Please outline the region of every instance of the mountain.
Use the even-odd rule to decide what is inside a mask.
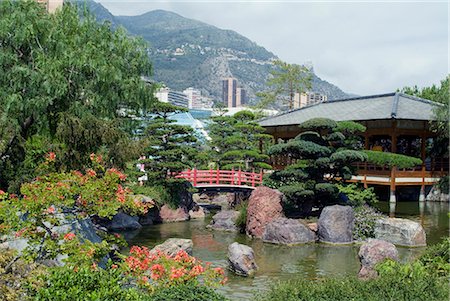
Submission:
[[[263,91],[272,67],[271,61],[277,58],[274,54],[245,37],[231,30],[224,30],[202,22],[186,18],[172,12],[161,10],[155,10],[136,16],[114,16],[100,4],[92,1],[84,0],[83,4],[90,8],[91,12],[101,21],[107,20],[114,26],[121,25],[134,35],[142,36],[150,45],[149,54],[154,66],[154,80],[165,83],[170,88],[181,91],[189,87],[194,87],[217,100],[221,98],[222,89],[220,80],[225,77],[234,77],[238,79],[239,84],[247,90],[249,96],[254,99],[256,92]],[[325,94],[331,99],[343,98],[350,96],[337,87],[318,77],[314,73],[312,83],[313,91]]]

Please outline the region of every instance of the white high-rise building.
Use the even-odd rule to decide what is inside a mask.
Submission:
[[[327,96],[319,93],[313,92],[307,92],[303,93],[296,93],[294,96],[294,109],[302,108],[308,106],[319,103],[328,101],[327,100]]]

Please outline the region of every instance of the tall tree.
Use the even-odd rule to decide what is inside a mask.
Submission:
[[[168,103],[156,102],[150,110],[144,135],[142,142],[146,149],[141,153],[147,157],[137,162],[145,165],[145,172],[141,172],[135,175],[140,176],[147,175],[146,186],[157,187],[165,190],[168,194],[175,196],[177,191],[181,188],[180,185],[185,180],[180,180],[173,177],[173,175],[186,169],[194,167],[196,151],[195,144],[197,140],[194,135],[193,130],[190,126],[177,125],[175,120],[169,119],[173,115],[187,110]]]
[[[267,162],[269,158],[262,148],[266,147],[271,139],[270,135],[264,134],[265,130],[256,122],[257,116],[253,113],[249,111],[242,111],[230,116],[217,116],[212,118],[212,121],[208,128],[211,139],[210,143],[212,156],[212,159],[218,167],[225,169],[240,168],[244,170],[261,169],[271,169],[271,167]]]
[[[65,4],[63,9],[54,14],[48,14],[43,6],[35,1],[0,1],[0,43],[1,47],[0,64],[0,171],[1,187],[5,187],[9,179],[5,178],[3,173],[6,169],[19,170],[26,152],[24,148],[25,142],[35,134],[45,135],[55,141],[58,132],[64,143],[72,137],[61,137],[78,127],[73,127],[69,130],[60,128],[68,125],[67,117],[82,119],[96,118],[99,123],[111,120],[123,119],[132,114],[136,115],[146,108],[153,98],[151,88],[141,80],[141,75],[151,75],[151,64],[148,58],[146,45],[139,39],[128,37],[123,29],[112,30],[108,24],[98,24],[91,15],[84,15],[81,21],[77,9],[69,4]],[[86,145],[70,144],[70,151],[75,152]],[[97,135],[83,136],[83,139],[95,139],[100,142]],[[102,145],[93,142],[94,147],[87,151],[96,151]],[[77,125],[85,125],[88,123],[80,121]],[[124,129],[122,122],[118,129]],[[86,133],[86,128],[78,128]]]
[[[274,69],[270,72],[272,76],[267,82],[267,86],[269,87],[269,91],[258,93],[258,95],[261,99],[261,103],[264,107],[275,101],[280,97],[287,101],[288,107],[289,109],[293,109],[295,94],[304,92],[311,88],[311,72],[307,67],[294,64],[289,64],[280,60],[273,61]]]

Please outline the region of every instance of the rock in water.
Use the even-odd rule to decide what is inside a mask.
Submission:
[[[140,223],[138,222],[139,218],[140,217],[133,217],[121,212],[120,212],[114,216],[111,221],[106,224],[106,228],[109,230],[117,231],[126,230],[136,230],[141,228],[142,227]]]
[[[282,211],[282,193],[277,190],[262,186],[260,186],[253,191],[249,199],[247,210],[246,231],[247,235],[254,236],[254,237],[261,238],[263,234],[265,226],[272,221],[283,216]]]
[[[185,221],[189,220],[189,215],[187,209],[184,207],[180,207],[176,209],[171,208],[166,204],[161,207],[161,208],[159,212],[159,221],[163,223],[174,222]]]
[[[335,206],[331,206],[325,207],[322,211],[318,221],[318,232],[319,240],[323,242],[336,243],[350,243],[353,241],[352,236],[354,225],[354,214],[353,209],[349,206],[333,205]]]
[[[206,227],[214,230],[218,230],[234,232],[238,232],[239,230],[237,226],[236,225],[236,221],[239,215],[239,211],[227,210],[222,210],[213,216],[212,219],[211,224]]]
[[[206,215],[204,209],[200,206],[196,205],[190,210],[189,211],[189,215],[190,219],[204,219]]]
[[[375,228],[375,238],[387,241],[396,245],[402,246],[417,247],[426,246],[426,235],[424,230],[422,226],[418,223],[407,219],[395,218],[383,218],[376,221]]]
[[[183,250],[190,255],[192,255],[193,249],[193,243],[191,239],[190,239],[169,238],[163,243],[154,247],[151,251],[152,252],[160,251],[168,255],[169,256],[173,256],[177,254],[180,250]]]
[[[252,276],[256,272],[258,268],[255,261],[254,253],[252,248],[248,246],[235,242],[228,246],[228,254],[229,268],[238,275],[245,276]]]
[[[316,241],[316,235],[304,224],[300,221],[295,219],[279,218],[266,225],[262,238],[263,241],[266,242],[278,244],[284,244],[289,245],[307,243]]]
[[[377,272],[374,268],[376,264],[381,262],[388,258],[393,260],[398,261],[398,252],[397,248],[393,244],[383,240],[371,239],[365,243],[361,246],[358,254],[361,264],[361,268],[359,272],[358,277],[365,279],[373,278],[377,276]]]

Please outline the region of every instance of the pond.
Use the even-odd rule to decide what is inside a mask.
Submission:
[[[254,278],[240,277],[228,272],[229,283],[219,289],[223,294],[233,300],[251,300],[255,292],[260,292],[266,290],[270,284],[278,280],[286,280],[301,277],[312,279],[319,277],[335,275],[356,275],[359,269],[358,246],[336,246],[317,243],[290,247],[267,244],[255,239],[250,239],[246,235],[208,230],[204,227],[209,223],[210,217],[205,220],[163,224],[145,227],[135,233],[128,233],[127,238],[130,245],[143,245],[150,248],[172,237],[192,239],[194,244],[193,255],[204,261],[212,262],[213,266],[227,267],[227,246],[236,241],[251,246],[255,252],[257,262],[259,269]],[[449,203],[434,203],[398,202],[393,213],[389,203],[381,202],[377,206],[382,211],[388,213],[391,209],[391,215],[412,219],[422,223],[426,231],[428,244],[435,244],[442,236],[448,236],[449,226],[449,219],[447,215],[449,208]],[[420,254],[423,249],[398,248],[402,262],[409,260]]]

